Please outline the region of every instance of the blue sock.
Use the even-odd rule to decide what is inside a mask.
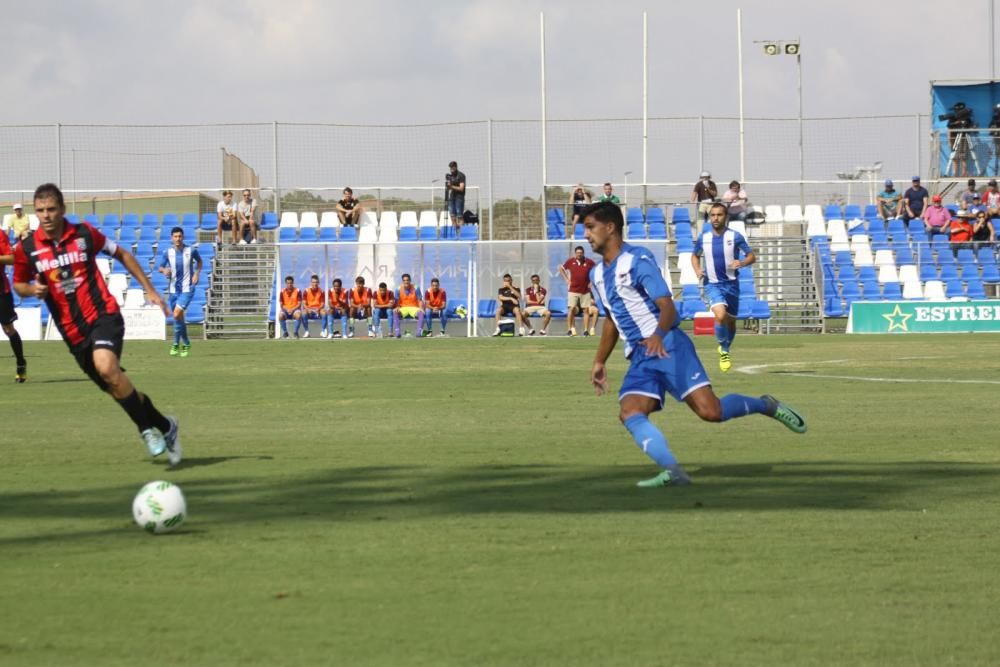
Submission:
[[[309,329],[308,318],[304,317],[303,317],[301,321],[302,326],[305,331],[305,333],[309,333]]]
[[[174,330],[174,345],[179,345],[181,337],[180,329],[180,325],[175,319]]]
[[[180,340],[185,345],[190,345],[190,341],[188,337],[187,330],[186,319],[175,326],[175,335],[179,336]]]
[[[644,453],[662,468],[666,468],[677,464],[677,460],[669,449],[665,435],[651,423],[646,415],[638,414],[630,417],[623,422],[625,426],[632,436],[637,445],[642,449]]]
[[[287,320],[283,319],[281,321],[280,319],[282,335],[287,336],[288,336],[287,324]]]
[[[726,329],[727,337],[727,342],[724,348],[727,352],[732,345],[734,341],[736,333],[735,326],[732,330],[727,327]]]
[[[728,329],[723,325],[716,323],[714,327],[714,330],[717,340],[722,348],[722,350],[728,352],[729,348],[729,342]]]
[[[302,320],[298,318],[295,322],[294,332],[296,336],[298,336],[301,328]]]
[[[721,421],[726,421],[730,419],[741,417],[751,414],[755,414],[764,413],[766,408],[765,402],[761,398],[748,396],[737,394],[728,394],[720,399],[722,411],[722,416]]]
[[[341,317],[341,329],[342,337],[346,338],[348,335],[348,319],[346,315]],[[331,328],[332,326],[332,318],[331,320]]]

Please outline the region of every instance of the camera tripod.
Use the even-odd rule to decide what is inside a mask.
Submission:
[[[974,167],[974,174],[980,174],[979,162],[970,139],[967,132],[959,131],[952,145],[945,171],[946,176],[968,176],[968,158],[970,158]],[[956,174],[952,173],[955,166],[956,158],[960,156],[963,158],[961,163],[967,173],[961,174]]]

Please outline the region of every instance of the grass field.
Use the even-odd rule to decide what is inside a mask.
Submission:
[[[680,404],[655,416],[696,483],[690,487],[640,491],[633,483],[656,472],[618,422],[614,397],[595,398],[588,384],[593,339],[198,342],[187,360],[168,358],[165,344],[128,343],[124,363],[135,383],[181,421],[186,460],[177,471],[149,462],[126,414],[88,383],[60,344],[29,344],[30,381],[0,391],[0,665],[480,665],[815,664],[1000,665],[998,606],[1000,467],[998,428],[1000,336],[738,336],[733,357],[738,371],[722,376],[714,365],[714,342],[702,336],[696,341],[719,393],[774,393],[806,413],[811,431],[802,437],[759,415],[720,425],[701,423]],[[191,516],[178,534],[149,536],[131,523],[131,498],[143,483],[162,477],[182,485]],[[625,364],[616,350],[611,382],[620,381]],[[4,342],[0,372],[14,374]]]

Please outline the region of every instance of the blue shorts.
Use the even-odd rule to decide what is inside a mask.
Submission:
[[[186,311],[190,304],[193,298],[194,292],[180,293],[172,293],[168,295],[168,306],[171,311],[178,307],[182,310]]]
[[[464,196],[457,196],[453,194],[449,197],[448,206],[448,210],[451,216],[460,217],[464,214],[465,205],[464,207]]]
[[[347,317],[348,314],[346,309],[338,308],[333,308],[329,310],[329,314],[331,317],[338,318]]]
[[[323,316],[319,310],[315,310],[307,309],[305,312],[306,319],[310,319],[314,320],[319,319]]]
[[[704,285],[704,292],[710,308],[720,304],[725,306],[728,313],[735,317],[739,310],[740,296],[740,289],[738,281],[729,281],[725,282],[716,283],[706,282]]]
[[[628,394],[637,394],[657,399],[659,403],[657,410],[662,409],[666,394],[670,394],[676,401],[681,401],[691,392],[703,386],[710,385],[710,380],[698,357],[691,339],[682,331],[674,328],[664,340],[664,347],[668,354],[665,358],[647,356],[645,348],[640,346],[634,348],[630,361],[630,366],[623,380],[619,395],[619,401]]]
[[[281,313],[288,319],[294,319],[294,314],[297,312],[301,312],[301,309],[296,309],[292,311],[288,311],[286,308],[281,308]]]

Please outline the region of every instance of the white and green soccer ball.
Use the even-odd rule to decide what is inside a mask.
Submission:
[[[180,488],[169,481],[153,481],[144,485],[135,496],[132,507],[134,520],[138,526],[151,533],[158,534],[170,532],[182,525],[187,515],[186,501]]]
[[[459,319],[464,319],[468,314],[467,308],[463,305],[459,305],[459,306],[455,308],[454,313]]]

